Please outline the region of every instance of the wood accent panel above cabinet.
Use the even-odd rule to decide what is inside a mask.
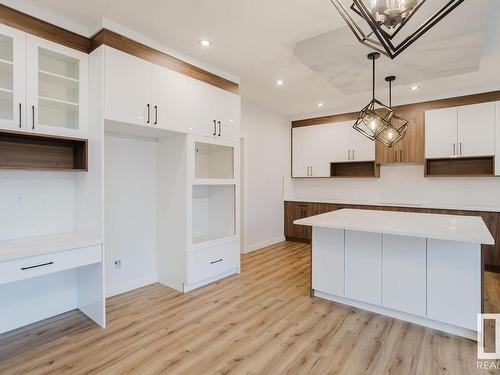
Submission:
[[[499,101],[500,99],[500,90],[494,91],[457,97],[448,98],[402,105],[392,107],[398,114],[407,111],[419,111],[424,112],[428,110],[468,105],[488,102]],[[299,127],[325,124],[343,121],[356,120],[359,112],[352,112],[350,113],[338,114],[292,121],[292,128]]]
[[[84,36],[80,35],[57,26],[14,9],[1,4],[0,5],[0,23],[23,31],[65,46],[87,53],[89,52],[90,44],[90,40]]]
[[[190,77],[204,82],[230,92],[238,93],[239,89],[238,84],[197,67],[172,56],[145,45],[107,29],[102,29],[90,39],[90,43],[89,52],[91,52],[103,44],[127,53],[153,63],[162,66]]]
[[[85,53],[90,53],[101,45],[104,44],[130,54],[193,78],[230,92],[239,93],[239,85],[236,83],[181,60],[165,53],[145,45],[107,29],[103,29],[90,38],[75,33],[4,5],[0,4],[0,23],[53,42],[66,46]]]

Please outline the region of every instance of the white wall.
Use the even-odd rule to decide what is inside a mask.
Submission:
[[[104,180],[105,200],[105,264],[107,296],[116,294],[155,282],[157,278],[156,229],[156,165],[157,159],[156,152],[157,142],[153,140],[105,133],[105,176]],[[115,271],[113,262],[117,259],[121,260],[122,264],[121,269]]]
[[[329,201],[352,202],[379,204],[404,204],[448,208],[496,209],[500,210],[500,178],[425,178],[422,165],[406,165],[402,166],[392,165],[382,165],[379,179],[294,179],[287,186],[285,198],[306,200],[313,199]]]
[[[29,237],[64,232],[70,232],[75,230],[76,213],[75,176],[74,172],[43,172],[1,171],[0,176],[0,240]]]
[[[244,251],[252,251],[271,244],[284,240],[283,233],[283,179],[288,177],[290,173],[290,122],[288,118],[242,97],[242,137],[244,138],[242,150],[242,192],[243,196],[242,207],[243,216],[242,225],[242,247]]]

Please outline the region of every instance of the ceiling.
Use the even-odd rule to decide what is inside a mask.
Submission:
[[[239,78],[242,96],[265,105],[292,118],[354,110],[369,101],[371,94],[370,66],[365,56],[370,50],[356,41],[329,0],[131,0],[19,0],[5,2],[40,8],[89,30],[104,17]],[[500,0],[465,0],[465,2],[420,40],[392,62],[384,56],[378,60],[380,71],[377,84],[383,88],[385,74],[394,73],[398,76],[393,95],[396,104],[500,89],[500,22]],[[206,38],[214,43],[208,48],[199,47],[198,40]],[[276,87],[277,78],[286,81],[282,87]],[[421,88],[415,92],[408,89],[416,84]],[[320,111],[317,102],[325,103]]]

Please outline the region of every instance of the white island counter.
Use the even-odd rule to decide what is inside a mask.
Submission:
[[[312,249],[312,295],[361,308],[462,336],[476,339],[477,314],[481,312],[482,300],[482,275],[481,244],[494,244],[493,238],[481,217],[396,212],[369,210],[343,209],[294,221],[294,224],[313,226]]]

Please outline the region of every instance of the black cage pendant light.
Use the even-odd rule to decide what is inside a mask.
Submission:
[[[436,10],[434,14],[416,28],[412,25],[413,32],[401,36],[400,32],[416,12],[425,4],[427,0],[330,0],[333,4],[356,37],[360,42],[384,54],[393,59],[418,39],[465,0],[448,0],[442,8]],[[399,33],[398,42],[394,39]],[[428,2],[436,4],[434,0]]]
[[[393,112],[392,113],[389,120],[386,115],[386,118],[389,123],[378,135],[375,139],[379,142],[390,148],[392,147],[404,138],[406,134],[408,127],[408,121],[400,117]],[[392,82],[397,78],[394,76],[389,76],[384,79],[389,83],[389,107],[393,108],[392,107]]]
[[[383,132],[386,127],[390,126],[391,117],[394,113],[391,108],[388,107],[375,98],[375,60],[380,57],[380,53],[374,52],[367,55],[369,60],[372,60],[372,99],[360,112],[357,120],[353,126],[353,128],[367,137],[372,140],[374,140]]]

